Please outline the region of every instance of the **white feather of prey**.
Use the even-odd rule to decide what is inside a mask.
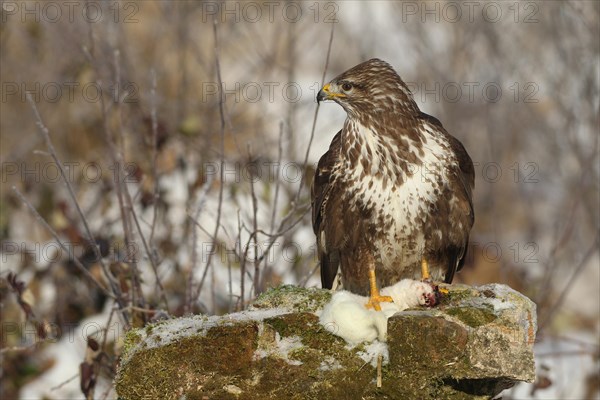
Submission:
[[[339,291],[333,294],[332,298],[322,311],[320,317],[320,323],[330,332],[341,337],[351,344],[358,344],[362,342],[370,342],[376,340],[385,341],[387,333],[387,319],[396,313],[414,307],[425,305],[427,297],[432,295],[434,290],[431,284],[409,279],[404,279],[394,285],[381,289],[380,294],[392,297],[393,303],[380,302],[382,311],[369,310],[364,306],[368,301],[368,297],[358,295],[345,291]]]

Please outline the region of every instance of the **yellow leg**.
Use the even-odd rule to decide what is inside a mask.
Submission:
[[[368,309],[372,308],[377,311],[381,311],[381,307],[379,303],[384,302],[393,302],[393,299],[389,296],[381,296],[377,287],[376,278],[374,269],[369,269],[370,293],[370,297],[368,303],[364,306]]]
[[[430,274],[427,260],[424,258],[422,258],[421,266],[422,272],[422,281],[432,281],[431,276]],[[446,294],[450,291],[444,288],[439,288],[440,293]]]
[[[422,258],[421,266],[422,272],[422,280],[431,280],[431,276],[429,272],[428,263],[426,259],[424,258]]]

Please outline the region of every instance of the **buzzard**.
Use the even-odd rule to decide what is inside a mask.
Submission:
[[[316,169],[312,191],[312,220],[321,268],[322,287],[331,289],[340,268],[342,288],[361,295],[371,295],[366,308],[380,309],[379,303],[392,301],[390,297],[379,295],[379,288],[391,285],[405,278],[451,282],[455,272],[463,266],[470,230],[474,221],[472,194],[474,186],[474,170],[472,161],[460,141],[448,133],[437,119],[420,111],[407,86],[389,64],[379,59],[371,59],[348,70],[325,85],[317,94],[317,101],[331,100],[341,105],[347,114],[343,127],[334,137],[327,152],[321,158]]]

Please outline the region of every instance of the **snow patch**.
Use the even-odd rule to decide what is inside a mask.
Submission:
[[[303,347],[302,340],[299,336],[293,336],[282,338],[278,332],[275,333],[275,344],[276,346],[270,349],[257,349],[254,354],[254,359],[259,360],[269,356],[273,356],[284,360],[291,365],[302,365],[303,363],[298,360],[291,359],[289,355],[292,352]]]
[[[164,321],[152,326],[150,334],[147,333],[148,329],[136,331],[143,336],[140,344],[144,342],[144,349],[149,349],[164,346],[168,344],[179,340],[183,338],[201,335],[205,335],[210,329],[219,326],[232,326],[239,322],[250,321],[261,321],[265,319],[274,317],[291,312],[283,308],[276,308],[274,309],[244,311],[223,316],[207,316],[199,315]]]
[[[363,360],[368,363],[373,367],[377,367],[377,359],[380,354],[383,355],[383,365],[389,364],[389,350],[388,345],[384,342],[379,341],[375,341],[366,345],[364,350],[357,352],[357,355]]]
[[[326,356],[324,360],[320,363],[319,370],[322,371],[327,371],[334,370],[342,368],[342,366],[338,360],[331,356]]]

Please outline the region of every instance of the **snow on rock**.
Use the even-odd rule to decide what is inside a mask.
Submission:
[[[368,363],[373,367],[376,367],[377,363],[377,359],[379,355],[383,355],[383,366],[389,362],[389,349],[386,343],[377,340],[371,343],[370,343],[365,346],[363,351],[358,351],[357,354],[361,359]]]
[[[277,332],[275,332],[275,347],[271,349],[266,349],[260,348],[255,351],[255,359],[260,360],[266,357],[273,356],[284,360],[291,365],[302,365],[301,361],[290,358],[290,353],[303,347],[302,340],[299,336],[293,336],[282,339],[281,335]]]
[[[535,337],[535,306],[529,299],[502,285],[491,285],[474,288],[464,285],[450,285],[440,304],[432,308],[423,307],[430,290],[420,282],[407,280],[381,291],[392,296],[397,303],[385,305],[381,313],[364,309],[365,298],[345,292],[332,294],[329,290],[284,286],[269,290],[258,298],[246,311],[218,317],[196,316],[166,321],[128,332],[124,352],[115,384],[118,395],[125,399],[142,392],[153,398],[203,397],[222,398],[235,394],[245,398],[290,398],[300,393],[316,398],[368,398],[379,396],[390,398],[465,398],[466,394],[495,395],[519,381],[532,381],[534,377],[533,344]],[[348,342],[322,325],[328,314],[335,321],[346,323],[348,335],[353,321],[364,324],[361,329],[374,339],[369,343],[359,343],[360,335]],[[377,360],[383,355],[383,386],[376,388]],[[387,320],[386,343],[379,339]]]
[[[228,314],[224,316],[213,316],[197,315],[162,321],[143,330],[135,330],[136,340],[143,344],[143,349],[146,350],[159,347],[162,347],[187,337],[192,337],[200,335],[204,335],[213,328],[221,326],[232,326],[240,322],[255,321],[261,321],[267,318],[272,318],[289,312],[288,310],[280,308],[273,309],[252,311],[245,311],[237,313]]]

